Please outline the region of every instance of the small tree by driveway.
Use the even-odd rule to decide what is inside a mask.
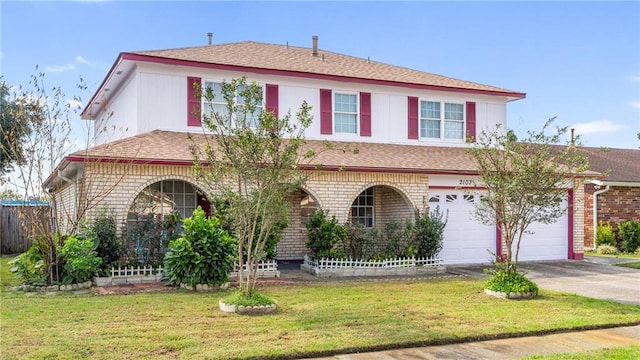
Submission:
[[[553,118],[547,121],[540,132],[529,132],[527,137],[519,141],[498,128],[491,132],[483,132],[474,145],[468,151],[468,155],[477,163],[481,185],[487,191],[475,205],[474,216],[484,224],[498,226],[506,246],[506,253],[503,258],[507,271],[516,272],[521,241],[532,223],[550,224],[555,222],[565,213],[566,208],[563,204],[567,197],[567,184],[571,181],[571,177],[586,171],[588,167],[587,158],[576,150],[575,146],[554,147],[566,132],[567,128],[556,128],[552,135],[546,135],[552,131]]]

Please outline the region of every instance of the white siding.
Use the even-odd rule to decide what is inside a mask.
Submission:
[[[126,80],[122,86],[114,90],[117,92],[107,101],[107,106],[96,118],[94,127],[95,141],[95,145],[99,145],[105,143],[132,136],[141,133],[137,127],[138,109],[138,82],[139,76],[135,73]]]
[[[145,72],[140,73],[139,109],[138,128],[139,133],[145,133],[156,129],[173,130],[187,130],[187,80],[185,76],[169,74],[169,75]]]
[[[118,123],[123,125],[126,119],[129,129],[128,136],[158,129],[177,131],[193,131],[197,128],[187,126],[187,112],[186,108],[187,86],[186,77],[191,76],[200,77],[205,81],[214,81],[229,80],[245,75],[249,81],[255,81],[260,84],[277,84],[279,88],[279,112],[282,117],[290,110],[293,117],[304,100],[312,107],[313,123],[306,133],[307,139],[327,139],[337,141],[348,141],[390,143],[403,143],[451,146],[465,146],[463,141],[441,141],[407,140],[407,96],[413,96],[422,99],[463,103],[469,101],[476,102],[476,134],[485,129],[494,129],[496,124],[502,124],[506,128],[506,101],[504,97],[414,89],[386,86],[301,78],[171,66],[145,63],[137,65],[138,81],[130,81],[123,92],[128,108],[137,107],[137,117],[119,118]],[[324,135],[320,134],[320,116],[319,89],[330,89],[334,91],[355,92],[371,92],[372,136],[364,137],[354,134],[342,134]],[[136,112],[129,110],[117,109],[131,115]]]

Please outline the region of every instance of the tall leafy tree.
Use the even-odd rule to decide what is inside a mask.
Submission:
[[[304,132],[311,123],[310,107],[304,102],[293,119],[290,113],[281,118],[276,117],[272,112],[262,108],[262,88],[254,83],[248,83],[243,77],[222,84],[221,91],[216,93],[213,88],[202,88],[195,84],[206,103],[224,102],[224,108],[214,107],[205,110],[202,121],[205,132],[211,134],[204,146],[193,143],[192,150],[195,160],[195,173],[217,193],[228,200],[227,216],[231,218],[233,232],[238,240],[237,252],[240,288],[246,296],[250,295],[255,287],[258,264],[264,257],[265,245],[272,234],[287,222],[288,206],[287,198],[305,181],[305,176],[297,165],[314,156],[314,151],[303,152]]]
[[[567,184],[577,175],[588,169],[588,159],[574,146],[557,147],[567,128],[550,129],[554,118],[550,118],[539,132],[529,132],[527,137],[519,141],[508,133],[499,128],[489,132],[483,132],[474,146],[468,149],[468,154],[477,164],[481,186],[487,189],[480,202],[475,203],[474,216],[486,225],[498,226],[506,246],[505,260],[508,270],[516,272],[521,241],[532,223],[555,223],[566,211],[564,204],[567,197]]]
[[[20,89],[14,89],[2,79],[0,77],[0,176],[4,175],[12,169],[13,165],[18,165],[24,163],[25,159],[25,143],[32,132],[32,122],[37,122],[41,121],[41,104],[32,97],[20,97]]]

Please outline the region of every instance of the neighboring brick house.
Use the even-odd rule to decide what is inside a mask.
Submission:
[[[584,147],[580,149],[589,158],[590,170],[605,174],[601,179],[588,181],[585,185],[585,217],[584,244],[586,249],[594,248],[595,240],[594,229],[599,222],[610,223],[616,233],[619,224],[628,220],[640,221],[640,150],[634,149],[594,148]]]
[[[308,146],[318,148],[327,140],[357,148],[359,153],[323,152],[314,162],[322,164],[320,168],[308,165],[309,180],[291,200],[290,224],[277,248],[279,259],[300,259],[307,253],[304,220],[312,210],[320,207],[328,210],[342,222],[351,221],[369,227],[382,227],[386,222],[411,218],[414,209],[439,206],[450,213],[441,256],[447,263],[485,263],[489,261],[487,249],[500,254],[505,246],[495,228],[471,220],[470,212],[483,190],[472,187],[478,171],[465,152],[467,141],[485,129],[506,128],[507,102],[525,98],[523,93],[418,71],[318,49],[315,37],[311,48],[248,42],[153,51],[121,53],[82,114],[83,118],[95,121],[97,143],[94,148],[67,156],[46,183],[58,197],[60,219],[89,194],[95,193],[88,179],[99,178],[102,184],[111,184],[116,188],[101,198],[101,207],[112,208],[121,219],[152,210],[157,213],[176,211],[187,217],[197,205],[207,206],[206,197],[213,195],[207,187],[194,179],[187,135],[192,134],[197,144],[204,140],[198,112],[216,104],[205,103],[194,95],[194,82],[216,90],[223,81],[243,76],[263,86],[264,108],[278,115],[296,111],[304,100],[312,106],[313,123],[305,134]],[[568,213],[555,224],[533,226],[534,234],[527,234],[520,253],[521,260],[582,259],[584,231],[583,181],[578,179],[568,191]],[[93,208],[85,217],[92,218],[97,210]]]

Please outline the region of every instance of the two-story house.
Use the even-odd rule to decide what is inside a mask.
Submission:
[[[301,259],[307,252],[304,219],[316,207],[327,209],[341,221],[359,223],[369,227],[382,227],[387,221],[411,218],[414,209],[438,206],[449,214],[441,256],[447,264],[489,262],[488,250],[501,254],[504,245],[495,227],[483,225],[470,217],[473,202],[478,201],[483,189],[473,187],[476,167],[464,152],[471,140],[484,129],[506,128],[507,103],[525,98],[524,93],[447,77],[318,49],[317,37],[313,37],[311,48],[248,42],[148,51],[121,53],[82,114],[83,119],[95,121],[97,144],[90,150],[69,155],[47,182],[64,204],[72,204],[96,190],[82,183],[93,174],[115,187],[101,198],[101,207],[113,208],[121,219],[150,210],[160,213],[176,211],[188,217],[197,205],[207,206],[205,186],[194,179],[187,135],[192,133],[197,143],[204,136],[198,111],[214,104],[206,104],[195,95],[194,83],[217,89],[222,82],[243,76],[263,86],[264,108],[280,115],[288,111],[295,113],[304,100],[312,106],[313,123],[305,134],[310,146],[319,146],[325,139],[358,148],[358,153],[324,152],[317,161],[322,168],[309,167],[310,179],[291,200],[290,222],[283,239],[277,246],[278,259]],[[583,250],[583,210],[574,199],[582,197],[583,185],[568,189],[569,212],[556,224],[536,226],[523,242],[520,260],[581,258]],[[66,206],[58,212],[73,211],[74,206]],[[86,214],[90,219],[95,209]]]

